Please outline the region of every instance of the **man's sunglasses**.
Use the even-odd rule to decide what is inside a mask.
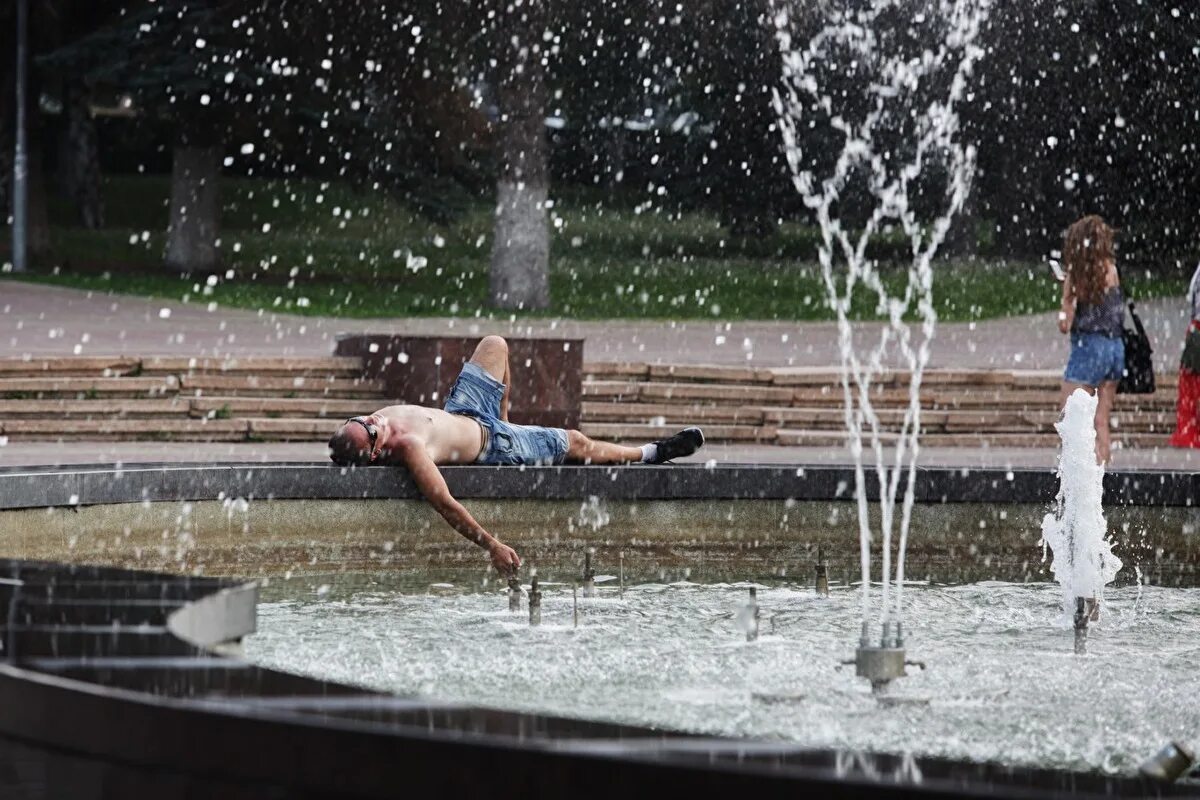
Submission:
[[[373,459],[375,453],[378,430],[376,426],[368,421],[366,417],[357,416],[348,419],[346,423],[356,423],[362,426],[366,431],[369,437],[370,450],[369,453]]]

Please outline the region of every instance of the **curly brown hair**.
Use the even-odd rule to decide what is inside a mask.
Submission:
[[[1063,262],[1073,287],[1075,297],[1079,300],[1093,304],[1101,302],[1105,289],[1107,265],[1114,260],[1114,232],[1099,215],[1088,215],[1073,223],[1067,230],[1064,237]]]

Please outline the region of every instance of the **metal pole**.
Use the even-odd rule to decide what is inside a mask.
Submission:
[[[27,135],[26,104],[27,82],[26,68],[27,54],[28,0],[17,0],[16,130],[12,206],[13,213],[12,248],[13,271],[24,272],[27,268],[27,233],[28,217],[27,200],[28,196],[27,175]]]

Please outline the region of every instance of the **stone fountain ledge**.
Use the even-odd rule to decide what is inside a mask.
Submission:
[[[67,467],[0,467],[0,509],[63,507],[124,503],[248,499],[416,499],[421,497],[404,469],[383,467],[351,468],[309,463],[181,464],[143,463],[82,465]],[[556,466],[524,468],[472,466],[450,467],[442,469],[453,495],[465,499],[510,499],[579,500],[594,497],[610,500],[766,500],[851,501],[854,496],[854,470],[843,466],[719,465],[703,465],[598,467]],[[1052,502],[1057,490],[1057,476],[1050,470],[931,468],[918,470],[915,499],[921,503],[977,503],[1035,504]],[[1117,471],[1105,475],[1105,505],[1190,507],[1200,495],[1200,473]],[[866,483],[872,500],[877,494],[877,481],[869,470]]]

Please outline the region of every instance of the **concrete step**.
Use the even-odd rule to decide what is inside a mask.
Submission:
[[[0,399],[17,400],[29,400],[46,398],[85,399],[124,397],[155,397],[175,394],[179,388],[179,381],[173,376],[166,375],[154,377],[34,377],[0,378]]]
[[[133,357],[93,356],[65,356],[63,357],[42,357],[34,358],[12,357],[0,358],[0,378],[25,377],[74,377],[78,376],[115,377],[134,374],[139,370],[140,360]]]
[[[597,381],[584,381],[581,387],[582,398],[624,401],[636,401],[642,384],[634,381],[620,380],[599,380]]]
[[[582,432],[591,437],[605,441],[634,442],[643,443],[665,438],[688,426],[681,424],[640,424],[618,423],[595,423],[587,422],[582,424]],[[741,441],[771,443],[775,438],[775,428],[750,425],[706,425],[702,426],[707,441]]]
[[[216,374],[221,375],[287,376],[355,378],[362,374],[362,360],[354,357],[263,357],[205,358],[168,356],[157,356],[143,359],[141,365],[142,373],[149,375],[167,374],[186,375]]]
[[[343,420],[352,416],[369,414],[386,404],[383,400],[373,402],[357,399],[327,398],[296,398],[217,396],[207,395],[190,399],[190,414],[197,417],[311,418],[327,418]]]
[[[762,385],[841,389],[841,367],[767,367],[708,365],[652,365],[634,362],[586,362],[584,366],[585,380],[628,380],[658,382],[696,382],[752,385]],[[947,387],[951,386],[1049,390],[1057,392],[1061,388],[1062,370],[1008,370],[931,368],[924,371],[921,382],[924,387]],[[905,388],[911,383],[911,373],[903,370],[886,370],[872,378],[872,384],[884,388]],[[1177,386],[1177,372],[1171,371],[1156,375],[1158,386],[1173,389]]]
[[[984,409],[952,410],[937,410],[923,409],[921,416],[922,430],[926,433],[1021,433],[1032,432],[1056,434],[1054,426],[1060,415],[1053,409],[1026,410]],[[809,429],[844,429],[844,415],[841,408],[828,407],[824,408],[762,408],[765,422],[781,427]],[[1118,411],[1112,416],[1113,430],[1148,433],[1174,430],[1175,412],[1144,412],[1134,413]],[[876,410],[876,415],[883,427],[890,430],[898,430],[904,419],[906,409],[884,408]]]
[[[240,396],[299,398],[372,398],[380,401],[379,405],[385,405],[381,382],[347,378],[303,377],[260,377],[253,375],[222,375],[196,374],[182,377],[180,390],[183,395],[199,397],[212,394]]]
[[[1059,438],[1056,433],[990,433],[929,433],[921,435],[920,442],[923,447],[962,447],[975,449],[993,447],[1016,448],[1021,447],[1055,449],[1059,446]],[[842,447],[846,445],[848,435],[843,431],[828,430],[778,429],[775,443],[784,446],[827,447]],[[1124,433],[1114,431],[1113,438],[1114,448],[1143,449],[1167,446],[1167,433]],[[892,446],[898,439],[898,434],[891,432],[881,432],[880,439],[883,444]],[[864,436],[864,443],[870,442],[869,436]]]
[[[597,380],[615,380],[644,379],[649,377],[649,367],[648,363],[632,362],[583,362],[582,373],[584,381]]]
[[[689,424],[705,422],[753,425],[761,425],[765,416],[763,408],[701,405],[696,404],[642,403],[620,402],[607,403],[597,402],[586,402],[581,405],[583,422],[627,422],[652,423],[656,420],[662,420],[657,424],[678,423]]]
[[[649,380],[654,381],[717,383],[724,384],[743,384],[754,385],[771,383],[772,377],[771,371],[747,367],[724,366],[718,365],[650,365],[649,370]]]
[[[247,438],[248,423],[244,420],[151,419],[72,420],[64,422],[49,431],[44,420],[6,420],[0,421],[0,434],[14,440],[63,441],[82,440],[101,441],[116,440],[143,441],[241,441]]]
[[[176,396],[165,399],[125,399],[65,400],[57,399],[35,400],[0,400],[0,419],[43,419],[52,429],[57,427],[56,420],[67,419],[92,419],[186,417],[190,414],[190,404],[186,399]]]
[[[762,405],[789,404],[793,401],[794,389],[767,386],[673,383],[642,383],[637,396],[641,401],[706,401],[712,404],[737,405],[745,405],[758,404]]]
[[[337,420],[323,419],[291,419],[251,418],[247,420],[249,439],[256,441],[301,441],[326,442],[337,429],[339,424]]]

